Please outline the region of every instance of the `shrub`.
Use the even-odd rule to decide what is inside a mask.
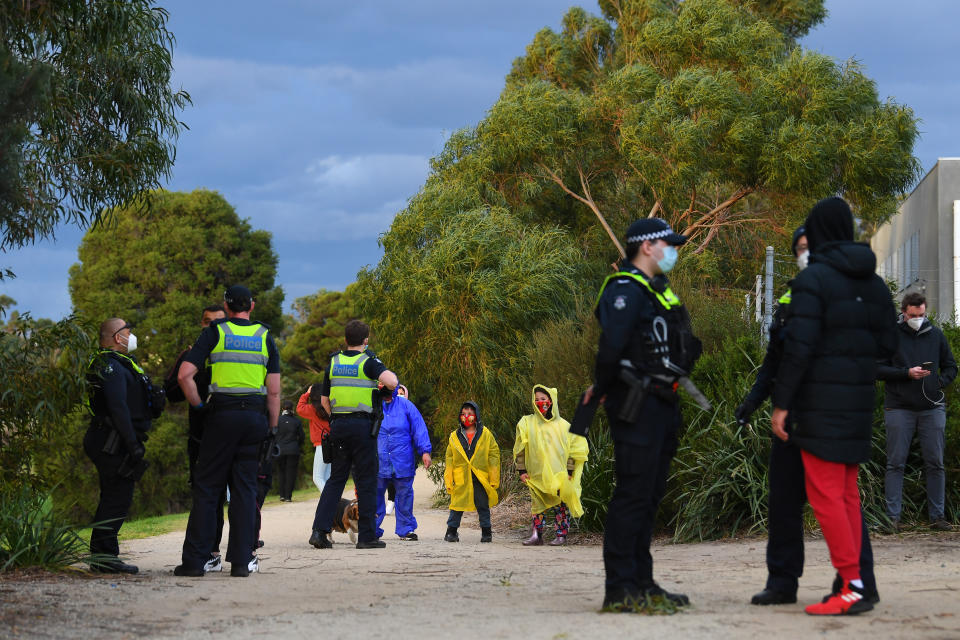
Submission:
[[[87,553],[85,544],[78,534],[77,528],[66,521],[52,510],[50,497],[41,493],[26,485],[15,487],[9,486],[0,492],[0,572],[19,568],[36,567],[51,570],[64,570],[81,561],[96,561],[102,557]]]

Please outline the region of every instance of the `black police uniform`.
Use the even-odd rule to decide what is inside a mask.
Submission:
[[[606,395],[605,406],[614,443],[616,486],[608,508],[603,553],[606,575],[606,603],[615,603],[647,593],[656,595],[659,589],[654,580],[650,545],[656,511],[664,495],[670,462],[677,449],[681,418],[674,380],[677,376],[662,365],[663,346],[651,339],[656,317],[666,322],[670,361],[689,372],[701,351],[700,341],[692,334],[688,312],[679,303],[667,309],[654,294],[632,277],[611,278],[601,293],[595,312],[602,329],[596,361],[594,393],[600,396]],[[620,370],[628,361],[638,376],[660,376],[651,378],[638,419],[629,423],[617,417],[630,389],[620,378]],[[658,293],[663,294],[669,284],[664,276],[650,277],[625,260],[619,270],[639,275]]]
[[[776,604],[794,602],[804,564],[804,509],[806,501],[804,470],[800,448],[789,440],[785,442],[771,433],[771,448],[769,457],[768,538],[766,553],[768,576],[764,591],[755,595],[752,604]],[[788,282],[788,290],[779,300],[770,325],[767,350],[753,386],[734,414],[739,422],[747,422],[755,410],[771,395],[782,357],[787,328],[791,295]],[[865,593],[876,596],[877,589],[871,544],[867,527],[862,525],[860,567]],[[793,429],[788,416],[786,427],[788,433]]]
[[[372,414],[359,412],[346,414],[332,414],[330,422],[329,442],[333,453],[330,477],[324,487],[316,509],[313,530],[323,535],[330,532],[338,503],[352,468],[358,500],[358,543],[376,542],[376,492],[378,472],[378,461],[377,438],[371,434],[374,418]],[[364,376],[376,381],[387,368],[369,349],[365,351],[370,357],[364,361],[363,368]],[[330,397],[330,379],[328,366],[322,385],[322,396]],[[341,352],[346,356],[358,356],[360,351],[349,350]]]
[[[200,449],[200,444],[202,440],[204,423],[207,412],[205,408],[197,409],[188,405],[188,437],[187,446],[189,473],[189,483],[192,489],[196,464]],[[191,349],[187,348],[181,353],[165,382],[166,399],[171,402],[179,402],[187,400],[179,385],[178,374],[181,365],[186,359]],[[208,398],[211,379],[211,369],[208,361],[204,366],[199,368],[194,377],[194,381],[201,399]],[[227,495],[225,489],[220,498],[217,508],[217,533],[213,552],[219,552],[224,524],[224,507]]]
[[[142,461],[147,433],[151,427],[147,382],[130,364],[134,357],[102,348],[93,359],[87,375],[90,391],[90,406],[93,416],[83,442],[85,454],[93,461],[98,473],[100,489],[100,499],[94,518],[95,525],[91,533],[90,552],[118,556],[119,550],[117,535],[132,503],[136,473],[126,473]]]
[[[268,434],[266,397],[262,395],[233,395],[214,393],[204,408],[207,413],[193,482],[193,502],[182,551],[182,567],[189,571],[201,570],[210,558],[216,535],[217,518],[215,513],[220,496],[229,481],[231,492],[229,512],[230,526],[226,560],[236,565],[244,565],[252,559],[257,543],[257,477],[260,446]],[[219,341],[218,325],[224,321],[243,326],[263,323],[239,318],[217,320],[204,330],[185,359],[201,370]],[[268,360],[266,374],[280,374],[279,355],[271,334],[267,333]]]

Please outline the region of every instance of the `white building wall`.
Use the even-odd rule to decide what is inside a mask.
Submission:
[[[918,290],[926,295],[928,302],[928,312],[942,322],[953,319],[955,308],[954,285],[954,255],[960,255],[960,242],[955,248],[954,237],[954,200],[960,200],[960,158],[941,158],[923,178],[890,221],[880,227],[871,239],[870,244],[877,256],[877,271],[884,279],[897,281],[898,298],[907,291]]]

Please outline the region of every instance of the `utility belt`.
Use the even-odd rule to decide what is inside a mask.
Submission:
[[[655,396],[673,405],[679,402],[677,391],[679,384],[676,377],[645,373],[623,366],[620,371],[620,380],[627,386],[627,393],[621,406],[617,416],[620,420],[631,423],[636,422],[640,417],[642,408],[648,394]]]
[[[331,424],[339,420],[348,419],[356,420],[361,419],[373,421],[374,417],[374,414],[370,412],[356,411],[358,412],[338,413],[331,414],[330,420]]]
[[[213,393],[209,403],[210,411],[249,411],[265,413],[267,408],[266,400],[266,396],[258,394],[240,395]]]

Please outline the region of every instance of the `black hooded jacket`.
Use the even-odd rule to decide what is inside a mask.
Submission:
[[[946,338],[940,330],[925,319],[919,331],[915,331],[903,320],[898,325],[899,345],[893,357],[880,364],[878,374],[880,379],[885,381],[885,407],[889,409],[904,409],[918,411],[933,409],[942,398],[942,389],[951,383],[957,375],[957,366]],[[908,371],[911,367],[919,366],[925,362],[932,362],[932,374],[919,380],[910,379]]]
[[[852,216],[846,224],[832,227],[818,223],[816,206],[805,224],[811,251],[811,264],[794,279],[782,360],[776,376],[773,398],[776,407],[790,410],[795,427],[790,440],[819,458],[833,462],[860,463],[869,460],[878,360],[891,357],[897,346],[896,314],[890,293],[882,279],[875,274],[876,258],[868,245],[852,242]]]

